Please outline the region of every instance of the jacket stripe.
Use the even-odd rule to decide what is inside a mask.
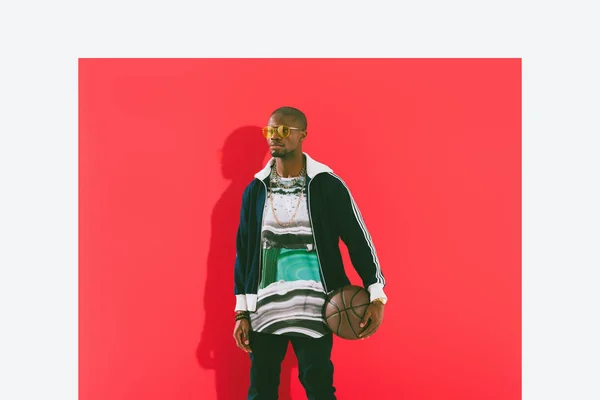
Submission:
[[[333,176],[339,180],[344,186],[348,192],[356,219],[363,232],[366,241],[371,251],[374,263],[376,267],[376,276],[377,282],[385,285],[385,280],[381,271],[378,257],[371,237],[367,229],[361,214],[348,187],[342,179],[338,176],[333,173],[329,172],[329,174]]]

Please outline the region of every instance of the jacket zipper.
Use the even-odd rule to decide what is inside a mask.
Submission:
[[[261,223],[259,229],[259,264],[257,284],[257,294],[260,287],[261,282],[262,264],[262,254],[263,250],[262,231],[264,221],[265,213],[265,207],[267,203],[267,197],[268,193],[266,184],[261,180],[262,183],[265,189],[265,200],[262,206],[262,210]]]
[[[312,182],[314,178],[309,181],[308,185],[307,194],[307,207],[309,214],[309,219],[310,221],[314,244],[317,255],[318,262],[321,275],[323,282],[324,288],[326,293],[329,293],[326,283],[323,271],[322,270],[317,243],[314,231],[314,227],[312,221],[312,216],[310,204],[310,185]]]

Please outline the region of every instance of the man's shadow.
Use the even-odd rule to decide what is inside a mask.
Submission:
[[[235,244],[240,213],[242,192],[254,177],[255,173],[264,167],[263,163],[267,154],[267,146],[259,127],[247,126],[235,130],[226,138],[221,153],[221,171],[224,178],[231,182],[214,207],[211,218],[211,239],[207,263],[207,276],[203,299],[205,318],[200,341],[197,350],[197,359],[202,368],[215,370],[217,400],[246,400],[249,384],[250,361],[248,355],[236,346],[233,336],[235,299],[234,294],[234,264],[236,251]],[[297,360],[289,347],[287,355],[282,365],[281,380],[279,392],[281,400],[291,400],[291,378],[292,368],[297,368]]]

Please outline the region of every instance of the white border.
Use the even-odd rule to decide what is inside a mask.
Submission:
[[[61,2],[7,3],[0,11],[0,28],[3,39],[1,86],[0,148],[1,184],[0,208],[2,328],[0,354],[2,378],[0,399],[76,399],[77,390],[77,57],[523,57],[523,66],[523,357],[523,399],[600,399],[599,294],[600,243],[598,125],[599,64],[596,37],[600,37],[595,11],[585,2],[558,3],[505,1],[492,4],[477,1],[391,3],[371,2],[368,10],[365,2],[253,2],[171,3],[110,1],[93,4]]]

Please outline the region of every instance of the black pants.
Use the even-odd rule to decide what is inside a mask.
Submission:
[[[308,400],[335,400],[333,381],[333,365],[331,361],[331,354],[333,342],[333,334],[328,334],[320,339],[267,334],[250,331],[251,360],[250,385],[247,400],[276,400],[278,396],[278,391],[280,379],[281,364],[284,359],[289,341],[291,341],[295,353],[298,360],[299,378],[306,392]]]

